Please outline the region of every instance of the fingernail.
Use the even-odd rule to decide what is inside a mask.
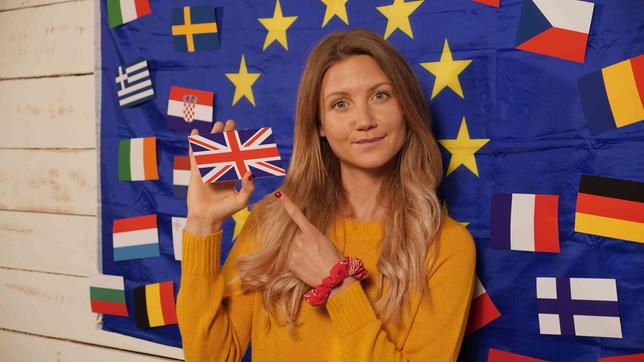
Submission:
[[[282,193],[280,191],[276,191],[274,194],[275,197],[279,199],[280,197],[281,199]]]
[[[253,180],[253,176],[251,173],[249,176],[249,181],[252,181]]]

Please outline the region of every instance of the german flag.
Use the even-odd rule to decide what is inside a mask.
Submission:
[[[582,175],[577,200],[575,218],[575,231],[590,234],[626,240],[635,242],[644,243],[644,182],[617,179],[587,175]]]
[[[177,323],[174,292],[172,280],[166,282],[156,283],[134,288],[134,302],[137,328],[147,328],[163,326]]]

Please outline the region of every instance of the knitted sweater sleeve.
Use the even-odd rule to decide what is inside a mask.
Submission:
[[[183,344],[185,361],[239,361],[243,357],[250,339],[251,331],[254,293],[242,293],[240,280],[234,267],[237,257],[252,252],[250,236],[242,232],[235,243],[223,267],[220,266],[222,235],[221,231],[200,238],[183,230],[181,283],[177,301],[177,316]]]
[[[400,349],[389,339],[364,290],[359,282],[355,282],[329,299],[326,305],[333,324],[341,338],[344,349],[351,360],[360,361],[382,360],[393,361],[455,361],[458,356],[466,325],[474,285],[476,252],[472,237],[464,227],[449,218],[444,224],[440,238],[438,256],[428,273],[427,283],[429,292],[414,314],[409,333]]]

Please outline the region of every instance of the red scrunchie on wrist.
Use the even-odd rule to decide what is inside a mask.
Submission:
[[[341,284],[345,278],[352,277],[359,281],[368,277],[368,272],[364,267],[364,263],[358,258],[345,256],[337,263],[333,267],[329,275],[323,279],[321,283],[309,291],[304,296],[304,300],[314,306],[324,304],[328,298],[333,288]]]

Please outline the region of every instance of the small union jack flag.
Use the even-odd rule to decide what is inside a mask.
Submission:
[[[240,180],[247,171],[251,171],[254,177],[277,176],[285,175],[286,171],[282,166],[281,160],[270,126],[265,128],[234,131],[202,135],[189,136],[189,140],[204,183],[211,183],[232,180]]]

